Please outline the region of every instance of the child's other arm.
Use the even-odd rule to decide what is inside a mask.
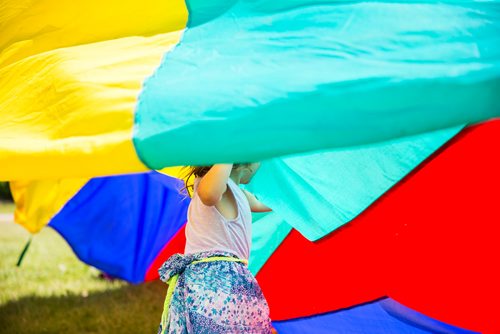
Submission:
[[[221,200],[222,196],[227,190],[227,182],[233,166],[233,164],[215,164],[201,179],[197,189],[197,193],[200,199],[205,205],[209,206],[213,206],[217,204]]]
[[[268,212],[272,211],[272,209],[268,207],[257,199],[253,194],[243,189],[242,189],[248,200],[252,212]]]

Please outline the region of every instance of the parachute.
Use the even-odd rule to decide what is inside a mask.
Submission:
[[[255,214],[250,268],[265,291],[279,333],[363,331],[381,324],[379,332],[495,332],[500,328],[491,305],[499,300],[498,277],[492,265],[499,254],[494,245],[499,233],[494,197],[489,195],[500,182],[495,148],[498,143],[500,105],[500,7],[496,1],[391,2],[297,1],[117,1],[76,3],[45,0],[23,7],[13,0],[0,4],[0,180],[10,180],[17,207],[15,220],[34,233],[47,224],[61,233],[82,260],[114,275],[135,283],[157,278],[156,268],[173,253],[182,252],[188,195],[184,191],[180,166],[232,162],[262,161],[262,167],[248,188],[274,210],[266,214]]]

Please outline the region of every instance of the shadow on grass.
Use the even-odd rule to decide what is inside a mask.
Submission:
[[[139,285],[127,285],[111,290],[91,293],[87,296],[81,295],[74,295],[43,297],[26,297],[0,306],[0,333],[122,333],[156,333],[163,308],[163,303],[167,286],[162,282],[156,281]]]

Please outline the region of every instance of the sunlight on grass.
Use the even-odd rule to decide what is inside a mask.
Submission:
[[[18,225],[4,223],[1,227],[2,231],[1,239],[0,258],[0,305],[6,302],[18,299],[25,296],[58,296],[70,294],[79,294],[84,295],[94,291],[100,291],[118,288],[125,283],[119,281],[113,282],[108,282],[97,278],[99,271],[81,262],[73,253],[71,249],[58,233],[49,228],[45,228],[38,234],[33,236],[32,242],[20,268],[15,266],[23,247],[29,238],[30,234]]]
[[[0,333],[57,333],[65,331],[75,333],[155,333],[162,311],[166,285],[159,281],[135,286],[119,280],[111,282],[98,278],[99,271],[81,262],[74,254],[63,238],[55,231],[50,228],[45,228],[38,234],[34,236],[30,247],[20,267],[15,267],[18,257],[31,234],[15,223],[2,221],[0,225]]]

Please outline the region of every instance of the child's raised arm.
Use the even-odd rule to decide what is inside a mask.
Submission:
[[[202,178],[197,188],[197,193],[200,199],[203,203],[208,206],[214,206],[221,200],[222,196],[227,190],[227,182],[233,166],[233,164],[215,164]]]

